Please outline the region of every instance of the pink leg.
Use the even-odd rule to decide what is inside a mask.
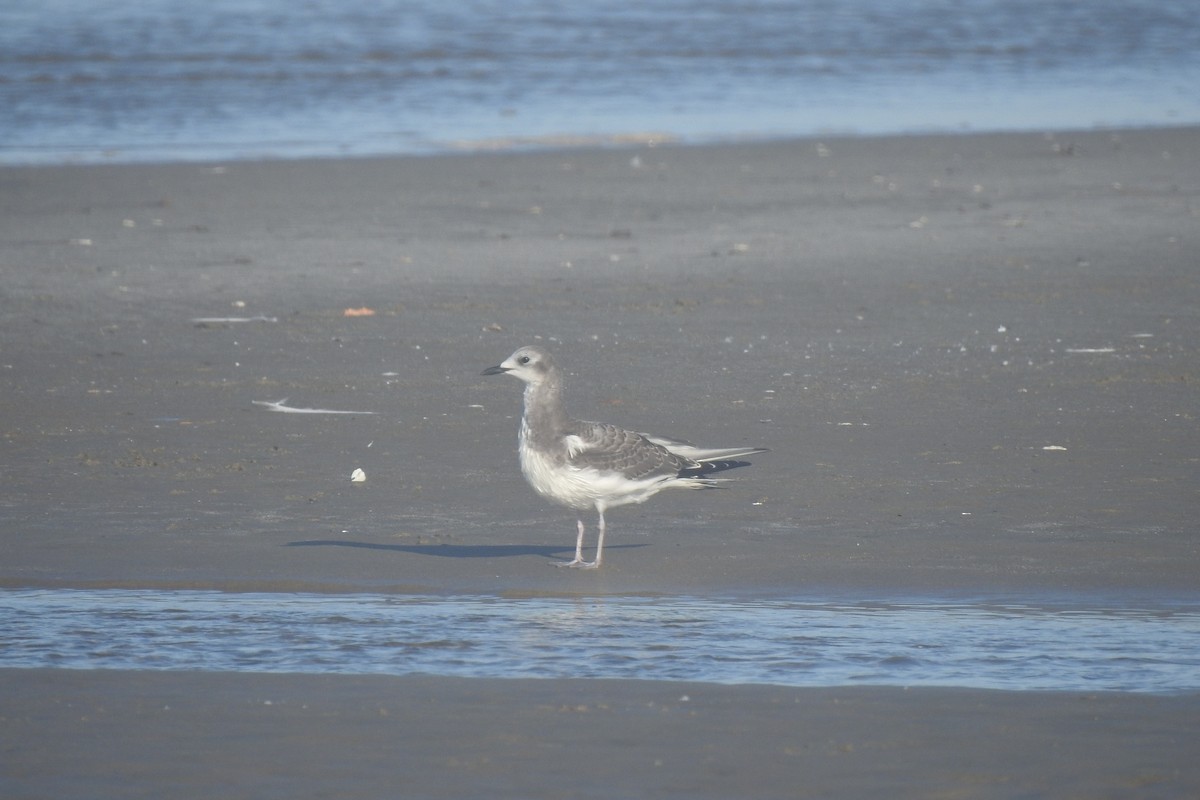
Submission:
[[[583,567],[588,566],[583,562],[582,555],[582,550],[585,532],[585,526],[581,519],[577,519],[577,528],[578,532],[574,560],[567,562],[554,562],[556,566],[567,567]]]
[[[604,515],[604,506],[601,504],[597,504],[598,520],[598,536],[595,560],[591,562],[580,562],[576,566],[583,569],[597,569],[601,566],[606,527],[606,523]]]

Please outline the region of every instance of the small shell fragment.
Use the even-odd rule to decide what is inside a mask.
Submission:
[[[366,474],[360,467],[353,470],[351,477],[351,482],[356,483],[361,483],[366,481]]]

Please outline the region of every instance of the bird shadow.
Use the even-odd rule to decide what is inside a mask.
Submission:
[[[338,547],[385,551],[443,558],[499,558],[523,556],[539,556],[549,559],[559,559],[574,554],[574,546],[512,545],[463,545],[441,544],[416,544],[412,545],[375,543],[345,540],[304,540],[285,543],[286,547]],[[646,547],[647,544],[612,544],[606,550]]]

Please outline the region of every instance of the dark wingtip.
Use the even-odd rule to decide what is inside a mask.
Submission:
[[[739,468],[743,467],[750,466],[751,462],[739,460],[722,460],[724,461],[703,462],[699,466],[680,470],[680,477],[699,478],[704,478],[711,474]]]

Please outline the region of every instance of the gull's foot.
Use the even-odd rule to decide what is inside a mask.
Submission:
[[[558,567],[564,567],[578,569],[597,569],[600,565],[596,562],[585,562],[580,559],[576,559],[568,562],[551,562]]]

